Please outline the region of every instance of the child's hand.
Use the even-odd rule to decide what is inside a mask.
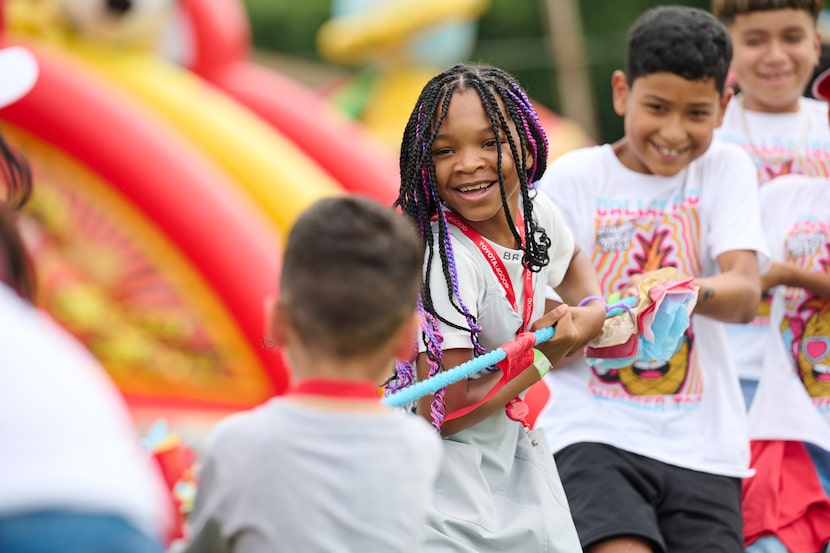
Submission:
[[[570,310],[573,321],[578,333],[579,338],[575,346],[568,354],[581,353],[584,346],[598,335],[601,331],[606,318],[606,307],[604,302],[598,301],[591,301],[580,307],[572,307]]]
[[[565,304],[561,304],[545,314],[533,323],[529,330],[534,331],[550,326],[555,325],[554,335],[549,341],[541,343],[536,346],[549,360],[554,366],[572,351],[578,345],[580,338],[579,333],[572,316],[572,311],[577,308],[572,308]]]
[[[621,290],[621,294],[623,298],[633,296],[639,296],[639,283],[650,273],[646,272],[648,273],[643,273],[631,275],[628,284]]]

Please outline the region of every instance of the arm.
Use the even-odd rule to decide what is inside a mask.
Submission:
[[[694,284],[700,288],[694,312],[720,321],[732,323],[748,323],[757,313],[762,291],[756,252],[748,250],[736,250],[723,253],[717,259],[721,274],[695,279]]]
[[[469,413],[442,425],[441,432],[444,436],[450,435],[479,422],[505,407],[508,402],[540,379],[537,369],[532,364],[502,387],[493,397]],[[482,400],[503,375],[499,370],[492,374],[476,379],[464,379],[448,386],[444,397],[445,413],[450,413],[455,410],[474,404]],[[568,306],[562,305],[542,317],[533,324],[532,330],[556,324],[556,333],[549,343],[555,345],[553,361],[559,359],[574,347],[577,339],[576,330],[571,319]],[[472,358],[472,349],[453,349],[443,351],[443,364],[445,369],[450,369]],[[418,400],[418,413],[431,423],[431,405],[434,398],[431,393]],[[427,379],[429,370],[425,353],[420,353],[417,360],[418,379]]]
[[[825,298],[830,298],[830,274],[824,272],[812,271],[788,263],[773,261],[770,266],[769,271],[761,276],[761,280],[762,290],[767,290],[776,286],[782,285],[791,287],[802,288],[814,295]]]
[[[565,300],[570,306],[576,306],[584,299],[591,296],[602,297],[597,275],[590,259],[577,245],[570,264],[563,280],[556,289],[557,294]],[[601,331],[606,315],[604,303],[600,301],[592,301],[581,307],[573,307],[569,309],[575,326],[578,338],[573,348],[567,353],[572,354],[579,351]],[[556,365],[562,359],[553,352],[547,353],[547,344],[540,344],[538,349],[545,353],[552,365]]]

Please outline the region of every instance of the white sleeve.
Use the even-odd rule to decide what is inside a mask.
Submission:
[[[583,251],[590,252],[593,247],[595,234],[594,223],[594,186],[603,176],[603,167],[601,159],[601,146],[572,150],[559,157],[550,164],[543,176],[537,183],[537,188],[552,200],[561,216],[563,223],[570,231],[575,241]],[[591,171],[586,171],[584,167],[592,167]]]
[[[705,229],[705,234],[713,260],[727,251],[742,250],[757,251],[760,269],[762,273],[768,269],[770,255],[761,223],[759,192],[756,170],[748,154],[734,144],[715,142],[709,147],[715,149],[706,168],[706,174],[700,175],[702,185],[710,188],[706,207],[713,214],[708,219],[711,223],[709,228]]]
[[[551,244],[548,250],[549,258],[547,284],[554,289],[560,285],[568,269],[575,250],[575,241],[572,233],[566,224],[564,218],[556,204],[547,196],[540,191],[534,201],[534,206],[540,224],[545,230]]]

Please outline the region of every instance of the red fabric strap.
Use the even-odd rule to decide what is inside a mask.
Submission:
[[[307,395],[327,397],[357,399],[381,399],[381,393],[378,385],[370,381],[355,381],[316,378],[300,380],[286,391],[286,395]]]
[[[488,401],[510,381],[533,364],[534,355],[533,350],[535,343],[535,334],[531,332],[525,332],[520,334],[512,341],[502,345],[500,349],[504,350],[507,355],[505,359],[496,365],[502,369],[502,376],[499,380],[483,399],[476,403],[456,410],[444,416],[444,422],[458,418],[469,413]]]

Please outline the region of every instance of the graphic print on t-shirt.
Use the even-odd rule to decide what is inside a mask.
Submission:
[[[596,236],[593,258],[604,294],[622,290],[634,276],[664,267],[673,267],[685,275],[700,274],[700,262],[696,244],[700,243],[699,192],[694,190],[669,198],[662,198],[643,205],[618,199],[612,203],[598,200],[595,222]],[[698,407],[703,387],[694,347],[694,337],[690,329],[670,359],[640,360],[618,369],[607,369],[598,364],[592,367],[592,377],[589,384],[591,392],[599,398],[620,401],[651,410],[683,410]]]
[[[762,186],[777,177],[788,175],[801,175],[826,178],[830,177],[830,151],[818,148],[801,153],[794,152],[790,145],[777,144],[766,146],[755,146],[738,139],[737,143],[751,155],[758,171],[758,181]]]
[[[781,327],[783,337],[793,357],[796,371],[817,409],[821,412],[830,412],[830,301],[815,296],[801,288],[787,288],[785,295],[786,314]],[[809,270],[827,272],[830,265],[830,224],[807,217],[796,222],[788,234],[785,243],[786,261]]]

